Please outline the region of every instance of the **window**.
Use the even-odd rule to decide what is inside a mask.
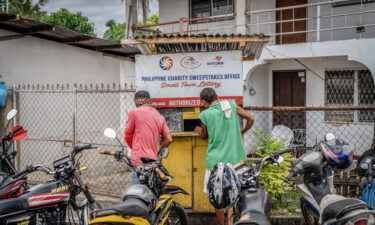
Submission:
[[[233,0],[192,0],[190,1],[191,7],[191,18],[196,18],[212,16],[217,16],[222,15],[231,14],[235,11],[234,10]],[[209,22],[207,21],[196,21],[199,22]],[[227,19],[229,18],[225,18],[223,19]]]
[[[333,3],[333,7],[336,7],[345,6],[359,4],[364,3],[362,4],[366,3],[370,3],[375,2],[375,0],[348,0],[346,1]]]
[[[372,106],[375,102],[375,84],[371,72],[368,70],[339,70],[335,71],[326,71],[325,76],[325,106]],[[325,120],[331,122],[371,122],[375,121],[375,111],[361,110],[359,112],[349,111],[330,111],[325,113]]]

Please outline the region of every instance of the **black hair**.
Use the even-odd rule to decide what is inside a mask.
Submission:
[[[216,100],[217,100],[218,97],[214,89],[212,88],[205,88],[201,91],[200,96],[201,100],[203,100],[207,102],[208,103],[210,103]]]
[[[134,96],[134,100],[142,98],[150,98],[150,96],[149,92],[148,92],[144,90],[140,90],[136,92]]]

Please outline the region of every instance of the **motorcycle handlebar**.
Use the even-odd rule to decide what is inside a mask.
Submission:
[[[88,145],[79,146],[75,146],[74,148],[74,152],[78,153],[84,150],[89,149],[93,149],[97,147],[94,147],[90,144],[86,144]]]
[[[113,151],[106,151],[102,150],[98,153],[104,155],[114,155],[117,153]]]
[[[291,152],[295,149],[289,148],[291,149],[285,149],[279,152],[275,152],[274,155],[276,157],[277,157],[283,154],[290,152]]]
[[[38,165],[32,166],[34,165],[29,165],[25,170],[18,172],[18,173],[11,176],[12,178],[21,177],[27,174],[31,173],[35,171],[39,171],[44,172],[50,175],[54,175],[55,173],[48,168],[42,165]]]
[[[158,175],[161,180],[165,181],[169,181],[169,177],[162,171],[157,167],[153,170],[158,174]]]

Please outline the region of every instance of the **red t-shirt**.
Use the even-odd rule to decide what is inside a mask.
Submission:
[[[128,115],[128,119],[125,130],[125,134],[128,138],[132,136],[131,146],[129,146],[132,150],[131,154],[131,158],[140,162],[142,157],[157,160],[158,158],[158,154],[157,143],[160,137],[161,136],[165,136],[170,133],[169,129],[163,116],[154,108],[150,106],[143,106],[134,109],[130,111]],[[131,162],[137,166],[140,166],[141,164],[135,162]]]

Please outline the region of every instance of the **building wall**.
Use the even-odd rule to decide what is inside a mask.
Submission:
[[[58,43],[33,37],[27,37],[0,42],[0,73],[3,77],[2,78],[8,85],[29,84],[58,84],[113,83],[120,83],[120,64],[121,60],[111,57],[105,56],[101,53],[72,46],[65,45]],[[0,29],[0,36],[4,36],[10,33]]]
[[[266,64],[259,65],[248,74],[245,83],[247,91],[244,92],[244,106],[273,106],[273,71],[288,70],[306,70],[306,106],[324,106],[325,85],[323,80],[325,75],[325,70],[335,69],[339,69],[343,70],[348,69],[358,70],[363,69],[367,69],[367,67],[360,63],[355,61],[348,61],[347,57],[341,56],[336,57],[330,57],[312,58],[298,59],[310,69],[308,69],[303,66],[292,59],[267,60]],[[314,146],[317,137],[319,140],[323,138],[324,133],[331,132],[335,133],[338,137],[343,139],[352,144],[355,150],[356,154],[360,154],[364,151],[370,148],[374,135],[374,123],[362,122],[346,123],[341,124],[329,123],[325,121],[325,115],[324,111],[313,111],[311,112],[306,112],[306,146]],[[255,117],[255,129],[259,129],[264,131],[268,131],[272,130],[272,112],[257,111],[253,113]],[[248,134],[246,138],[250,140],[247,146],[250,150],[256,139],[252,134]],[[255,89],[256,94],[251,97],[248,91],[251,87]]]
[[[375,12],[370,12],[360,15],[337,16],[330,18],[325,16],[344,14],[352,12],[370,11],[375,9],[375,3],[366,3],[362,9],[360,4],[347,6],[334,7],[330,4],[320,6],[320,13],[321,17],[320,24],[320,41],[339,40],[343,40],[357,38],[367,38],[375,36],[375,26],[368,26],[363,33],[357,33],[356,27],[371,24],[375,21]],[[191,30],[202,30],[210,28],[208,31],[200,31],[199,33],[219,34],[241,33],[245,32],[249,34],[258,33],[271,34],[275,34],[275,24],[263,24],[258,26],[252,25],[245,29],[242,29],[244,24],[248,24],[274,22],[277,14],[274,12],[255,14],[248,16],[245,15],[245,10],[252,11],[268,9],[273,9],[276,5],[276,0],[246,0],[246,6],[243,8],[243,0],[241,0],[241,6],[238,1],[234,1],[236,14],[235,19],[222,22],[195,24],[191,26]],[[183,17],[189,18],[189,0],[165,0],[160,2],[160,22],[164,22],[178,20]],[[306,27],[310,30],[316,30],[317,18],[317,6],[312,6],[307,9],[308,22]],[[163,32],[175,32],[179,31],[179,24],[173,25],[162,26]],[[307,41],[317,41],[317,32],[310,32],[307,36]],[[324,2],[327,0],[309,0],[308,3],[311,4],[320,2]],[[343,27],[350,26],[350,28],[331,30],[329,29]],[[275,39],[273,36],[269,44],[275,44]],[[240,26],[235,28],[227,28],[235,25]]]

